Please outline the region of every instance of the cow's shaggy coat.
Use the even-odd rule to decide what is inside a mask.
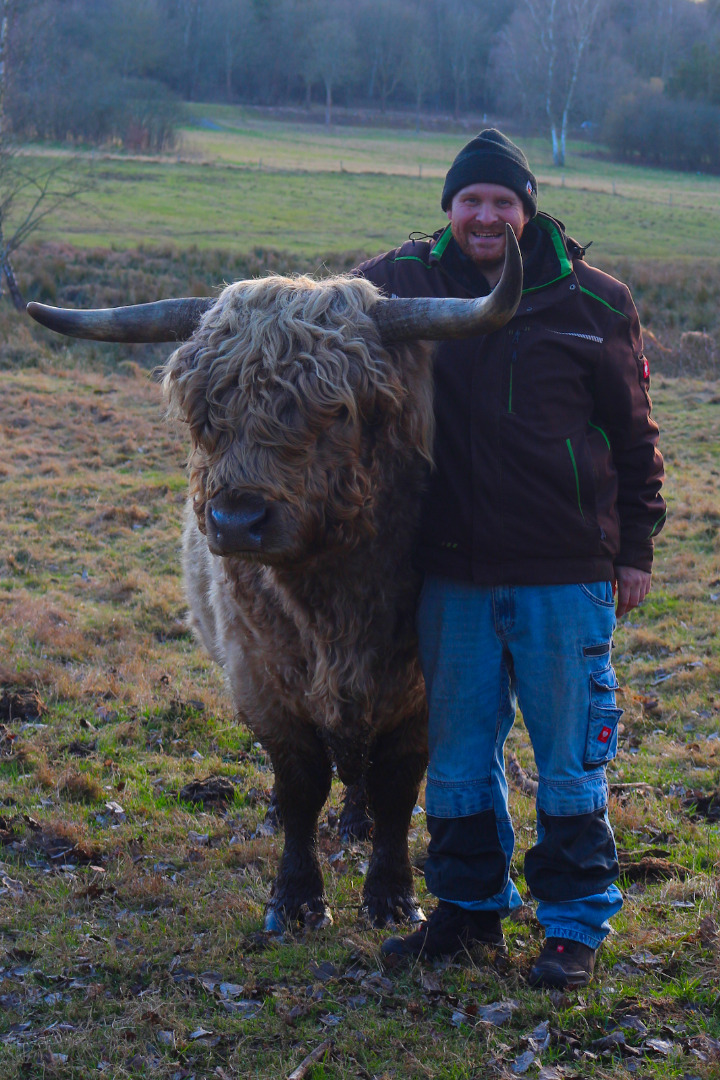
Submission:
[[[363,279],[338,278],[320,282],[272,277],[228,286],[195,333],[167,362],[164,385],[172,410],[188,424],[191,433],[190,496],[184,535],[184,566],[192,621],[210,652],[227,673],[237,714],[266,746],[274,765],[277,800],[285,829],[285,847],[266,922],[271,930],[308,913],[322,919],[327,913],[315,843],[318,814],[329,792],[332,762],[348,784],[364,777],[374,821],[373,852],[365,884],[365,906],[374,923],[417,915],[407,851],[407,830],[426,760],[426,706],[413,629],[417,582],[411,559],[419,494],[430,458],[432,435],[430,356],[425,345],[383,347],[370,314],[379,294]]]

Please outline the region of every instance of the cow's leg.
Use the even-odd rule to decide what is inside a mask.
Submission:
[[[368,811],[368,800],[367,787],[364,779],[346,787],[338,826],[340,837],[346,842],[367,840],[371,834],[373,821]]]
[[[368,810],[366,785],[364,779],[357,783],[346,786],[343,799],[343,803],[338,824],[338,831],[341,839],[347,843],[368,840],[371,834],[373,822]],[[276,792],[273,788],[264,821],[275,828],[282,827],[282,822]]]
[[[417,922],[425,920],[415,897],[408,848],[408,832],[421,780],[427,764],[427,752],[424,737],[424,725],[419,719],[405,724],[399,729],[380,737],[373,749],[367,776],[368,801],[374,820],[372,854],[365,883],[363,909],[374,926],[384,926],[398,921]]]
[[[278,873],[266,911],[265,930],[280,933],[291,923],[300,920],[308,926],[318,927],[332,921],[325,897],[322,874],[317,852],[317,824],[320,811],[328,796],[331,783],[331,765],[325,750],[313,729],[304,726],[290,731],[285,727],[282,740],[264,739],[264,744],[271,757],[275,774],[275,792],[279,813],[285,832],[285,843]]]

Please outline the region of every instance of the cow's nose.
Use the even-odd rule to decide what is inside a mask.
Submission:
[[[221,495],[209,500],[206,506],[206,531],[209,547],[214,554],[226,555],[248,551],[261,551],[263,543],[263,532],[268,520],[268,505],[261,495],[247,493],[233,496]]]

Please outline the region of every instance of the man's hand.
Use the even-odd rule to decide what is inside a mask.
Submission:
[[[616,614],[618,618],[635,608],[644,600],[651,588],[651,574],[634,567],[616,566],[615,571],[616,579],[615,583],[617,594],[617,605]]]

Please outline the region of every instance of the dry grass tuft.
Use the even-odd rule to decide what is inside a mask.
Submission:
[[[73,802],[90,803],[96,803],[102,801],[106,798],[106,793],[99,781],[91,774],[68,768],[58,779],[56,787],[59,796]]]

